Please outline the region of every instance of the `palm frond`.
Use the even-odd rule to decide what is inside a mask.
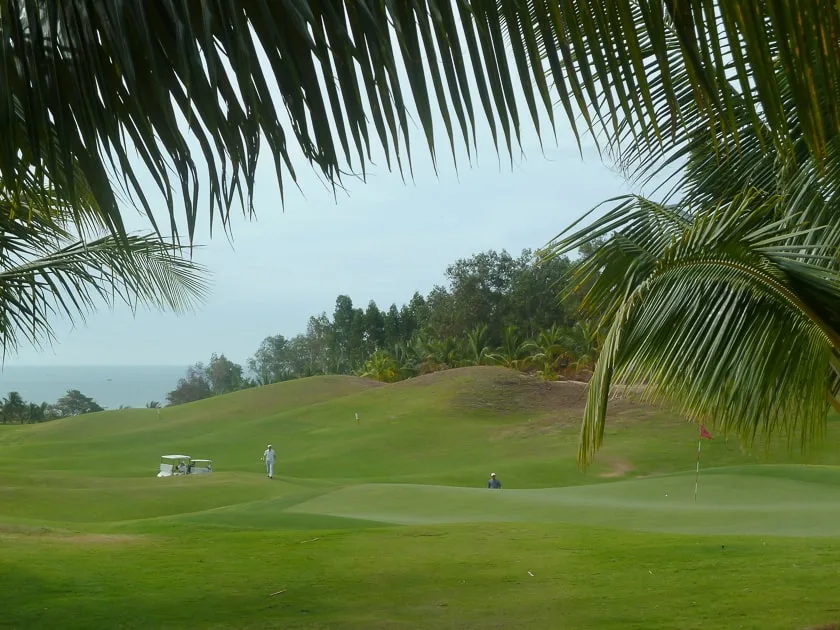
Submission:
[[[101,302],[110,305],[121,300],[135,310],[140,304],[181,313],[191,310],[206,297],[208,289],[207,270],[186,256],[187,252],[180,246],[163,241],[157,234],[91,237],[93,231],[102,230],[103,220],[94,206],[87,206],[79,221],[74,221],[72,207],[48,188],[40,189],[42,183],[30,178],[25,187],[11,191],[0,186],[0,303],[0,339],[4,352],[17,349],[22,341],[36,345],[52,337],[54,317],[66,317],[72,321],[84,317]],[[87,228],[81,233],[74,230],[78,223]]]
[[[274,162],[281,193],[286,180],[296,180],[295,143],[307,162],[335,184],[348,169],[364,176],[374,142],[382,148],[387,164],[403,168],[400,155],[409,155],[409,105],[413,105],[433,158],[437,160],[438,140],[432,125],[436,109],[443,118],[450,144],[457,127],[467,143],[476,121],[472,91],[476,90],[487,118],[501,126],[504,144],[510,149],[520,127],[514,84],[529,90],[532,79],[544,81],[540,66],[508,66],[502,33],[506,28],[495,2],[429,1],[386,3],[370,0],[330,3],[313,0],[178,3],[154,1],[106,2],[99,0],[1,0],[0,5],[0,44],[4,97],[0,99],[0,120],[18,121],[0,141],[0,179],[12,183],[34,168],[48,172],[64,198],[74,199],[80,170],[114,231],[123,231],[113,178],[155,220],[140,181],[143,170],[151,176],[166,200],[174,233],[176,205],[185,207],[188,236],[193,238],[201,194],[208,196],[211,214],[226,226],[232,205],[241,202],[250,213],[258,159],[266,147]],[[515,18],[526,3],[512,1],[505,14]],[[542,111],[550,113],[550,100],[542,96]],[[531,113],[536,124],[539,114],[532,102]],[[467,67],[471,67],[475,88],[469,82]],[[199,175],[202,165],[208,169],[205,181]],[[143,166],[131,161],[135,150]]]
[[[831,388],[833,358],[840,349],[840,335],[834,325],[819,314],[840,309],[840,272],[807,253],[818,248],[802,244],[817,229],[778,212],[779,200],[753,192],[706,211],[698,211],[689,219],[651,201],[637,199],[626,202],[595,223],[595,230],[620,229],[609,242],[581,265],[575,273],[593,281],[585,306],[602,314],[607,333],[592,380],[581,432],[580,460],[585,466],[602,442],[608,401],[614,384],[640,389],[645,400],[671,403],[690,419],[711,423],[750,442],[759,431],[769,436],[782,431],[806,443],[823,431]],[[557,251],[567,251],[589,238],[582,230],[554,244]]]
[[[140,176],[149,174],[166,200],[172,232],[177,232],[176,209],[184,207],[189,239],[193,238],[201,195],[209,200],[210,213],[226,226],[232,206],[240,203],[251,213],[258,158],[267,152],[273,160],[280,188],[297,178],[296,144],[307,162],[334,184],[349,170],[364,176],[377,144],[390,167],[411,169],[410,122],[413,110],[435,161],[441,143],[432,123],[438,114],[444,122],[444,138],[453,150],[459,134],[469,151],[480,114],[489,123],[495,144],[512,151],[526,116],[539,131],[542,115],[553,125],[552,98],[557,98],[579,137],[579,114],[583,113],[583,128],[616,137],[625,132],[648,151],[697,128],[740,133],[743,117],[783,139],[791,127],[791,108],[809,152],[820,158],[840,127],[840,69],[835,52],[840,16],[837,5],[828,0],[714,1],[609,0],[593,3],[570,0],[356,0],[352,2],[223,0],[213,2],[0,0],[0,69],[4,96],[0,100],[0,120],[12,121],[0,142],[0,179],[12,183],[34,168],[48,173],[64,198],[74,199],[81,172],[113,232],[124,232],[117,197],[122,192],[155,219]],[[520,111],[516,92],[521,92],[528,112]],[[686,120],[685,105],[700,103]]]

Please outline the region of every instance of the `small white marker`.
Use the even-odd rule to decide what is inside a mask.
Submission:
[[[529,569],[528,574],[532,577],[534,577],[534,575]]]

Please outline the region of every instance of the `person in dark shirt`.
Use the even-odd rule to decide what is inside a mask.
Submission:
[[[496,478],[496,473],[491,473],[490,478],[488,482],[487,487],[491,489],[501,489],[502,485],[500,481]]]

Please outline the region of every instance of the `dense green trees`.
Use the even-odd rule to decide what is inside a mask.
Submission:
[[[289,339],[280,334],[266,337],[246,364],[250,375],[244,377],[242,367],[214,354],[209,364],[193,365],[168,396],[169,405],[179,404],[238,389],[320,374],[358,374],[388,383],[430,372],[469,365],[502,365],[535,373],[548,380],[575,373],[586,379],[597,352],[595,328],[577,319],[578,298],[574,290],[561,300],[558,293],[568,284],[573,264],[564,256],[540,263],[529,249],[516,258],[505,252],[488,251],[455,262],[445,270],[446,286],[435,286],[426,297],[416,292],[407,303],[381,308],[371,299],[364,308],[357,307],[348,295],[338,295],[331,317],[324,313],[310,318],[305,332]]]
[[[311,319],[307,332],[288,341],[280,335],[266,338],[247,365],[260,384],[323,373],[360,374],[388,383],[422,373],[465,365],[498,364],[516,368],[535,369],[538,354],[546,378],[557,376],[569,363],[568,358],[580,348],[574,335],[576,298],[560,300],[557,293],[572,266],[566,258],[558,258],[539,264],[531,251],[526,250],[518,258],[503,252],[488,251],[457,261],[446,269],[447,286],[435,286],[426,297],[417,293],[404,305],[392,304],[384,310],[371,300],[364,309],[356,307],[349,295],[338,296],[331,319],[324,314]],[[554,347],[539,350],[535,340],[544,336],[548,330],[555,346],[563,345],[563,352]]]
[[[167,400],[169,405],[181,404],[228,393],[263,383],[266,373],[261,375],[257,370],[257,380],[243,377],[243,367],[231,361],[223,354],[213,353],[208,364],[199,362],[188,368],[184,377],[180,379],[175,389],[167,393]]]
[[[19,392],[14,391],[9,393],[7,397],[3,398],[2,405],[3,423],[24,423],[29,415],[29,408],[27,404],[23,399]]]
[[[97,404],[95,400],[83,394],[78,390],[68,390],[65,395],[58,399],[54,407],[56,412],[59,417],[67,417],[102,411],[105,409]]]
[[[25,401],[19,392],[13,391],[3,398],[0,408],[0,422],[7,424],[14,424],[37,423],[59,418],[75,416],[105,410],[95,400],[83,394],[78,390],[69,390],[53,404],[43,402],[39,404]]]

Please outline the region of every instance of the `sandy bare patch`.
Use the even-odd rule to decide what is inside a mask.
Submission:
[[[10,540],[17,539],[31,539],[36,538],[72,544],[85,544],[89,545],[108,544],[126,544],[139,542],[145,539],[145,536],[135,535],[81,533],[42,527],[8,526],[0,526],[0,539]]]
[[[616,478],[623,477],[633,469],[631,462],[624,459],[615,459],[605,463],[609,466],[609,470],[598,475],[599,477],[606,478]]]
[[[535,412],[548,412],[566,409],[583,409],[586,399],[586,384],[578,381],[565,381],[549,382],[524,374],[503,370],[492,370],[482,374],[483,378],[465,382],[456,395],[453,402],[458,407],[474,410],[483,409],[500,413]]]

